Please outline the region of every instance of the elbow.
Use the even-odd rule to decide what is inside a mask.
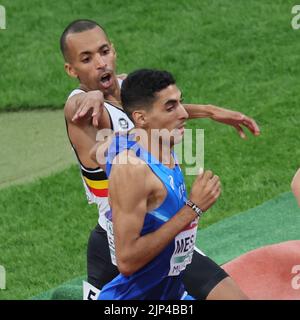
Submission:
[[[106,159],[105,154],[106,148],[103,152],[103,147],[98,143],[96,143],[89,152],[89,156],[91,160],[92,160],[96,163],[105,171]]]
[[[90,149],[89,154],[90,159],[91,159],[96,162],[97,162],[96,151],[97,153],[97,145],[95,145],[91,148],[93,149]]]
[[[139,268],[134,261],[127,256],[127,257],[123,255],[124,256],[117,256],[117,266],[120,273],[126,277],[128,277],[130,276],[138,270]]]
[[[135,271],[130,264],[125,262],[126,263],[122,262],[118,262],[117,265],[119,272],[126,277],[128,277],[132,275]]]
[[[126,277],[130,277],[133,273],[130,269],[121,267],[118,267],[119,271],[122,275]]]
[[[145,265],[145,254],[136,248],[135,243],[135,241],[131,241],[121,246],[118,246],[118,241],[116,241],[115,250],[117,267],[120,273],[126,277],[128,277],[132,275],[139,270]]]

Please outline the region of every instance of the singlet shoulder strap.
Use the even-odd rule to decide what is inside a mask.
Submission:
[[[162,171],[167,174],[171,172],[176,168],[177,170],[178,165],[176,159],[174,158],[176,163],[175,168],[171,169],[162,164],[161,162],[134,140],[134,135],[129,133],[125,134],[120,134],[116,133],[112,143],[110,145],[106,154],[106,173],[109,178],[111,170],[112,164],[115,157],[120,153],[125,150],[133,150],[138,158],[142,160],[150,167],[153,172],[157,175]],[[174,153],[173,154],[174,157]]]
[[[105,170],[108,177],[109,177],[111,170],[113,161],[116,156],[123,151],[126,150],[132,149],[132,148],[137,142],[133,140],[133,135],[128,134],[120,134],[116,132],[115,136],[106,153],[106,170]]]

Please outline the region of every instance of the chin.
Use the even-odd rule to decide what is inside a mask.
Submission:
[[[181,138],[183,137],[179,138],[178,138],[174,140],[173,145],[173,146],[181,143],[183,139]]]
[[[98,89],[103,92],[102,93],[105,95],[112,94],[114,93],[114,87],[112,84],[110,87],[106,88],[102,88]]]
[[[174,145],[181,143],[183,139],[184,135],[182,134],[183,135],[179,135],[173,136],[171,143]]]

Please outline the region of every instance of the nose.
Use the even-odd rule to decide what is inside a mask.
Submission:
[[[97,69],[102,69],[106,67],[107,66],[106,63],[103,58],[99,53],[96,53],[95,58],[95,65]]]
[[[184,106],[180,103],[179,110],[179,118],[183,120],[188,119],[188,114]]]

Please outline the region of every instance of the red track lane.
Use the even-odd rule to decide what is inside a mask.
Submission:
[[[240,287],[250,299],[265,300],[300,300],[300,240],[292,240],[262,247],[248,252],[227,263],[222,266],[226,271],[237,283]]]

